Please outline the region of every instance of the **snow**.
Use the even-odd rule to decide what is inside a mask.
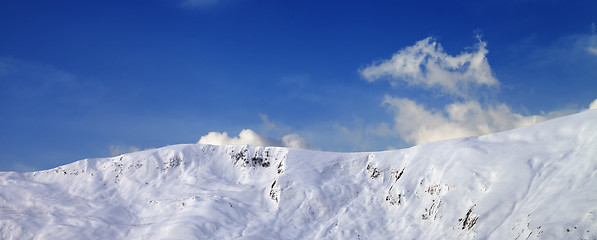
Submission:
[[[597,109],[514,130],[488,135],[425,144],[406,149],[381,152],[338,153],[271,147],[237,146],[217,146],[194,144],[178,145],[132,153],[110,158],[86,159],[45,171],[25,173],[0,172],[0,237],[4,239],[324,239],[597,239]]]

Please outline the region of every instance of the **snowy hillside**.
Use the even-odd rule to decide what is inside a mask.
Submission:
[[[593,110],[549,121],[529,127],[490,135],[425,144],[402,150],[365,153],[334,153],[280,148],[242,146],[178,145],[102,159],[87,159],[46,171],[28,173],[0,172],[0,237],[4,239],[323,239],[597,239],[597,111]]]

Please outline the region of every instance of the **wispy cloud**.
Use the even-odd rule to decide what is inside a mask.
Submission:
[[[279,127],[273,122],[269,120],[268,116],[264,114],[261,114],[259,115],[262,120],[263,124],[266,129],[275,129]]]
[[[183,0],[181,4],[182,7],[189,8],[205,8],[214,6],[223,2],[225,0]]]
[[[19,102],[34,102],[42,104],[47,104],[50,102],[65,104],[84,105],[97,102],[99,93],[104,93],[105,89],[99,82],[92,82],[76,76],[75,75],[49,64],[42,63],[7,57],[0,56],[0,94],[14,101],[23,100]]]
[[[50,65],[22,60],[8,57],[0,57],[0,83],[3,89],[8,93],[24,97],[33,97],[48,94],[52,94],[56,91],[71,91],[81,87],[81,83],[72,75],[56,68]]]
[[[111,145],[109,148],[111,157],[112,156],[116,156],[127,153],[140,151],[141,150],[137,147],[133,146],[127,146],[129,147],[118,145]]]
[[[445,93],[461,97],[468,96],[470,87],[483,86],[496,86],[500,83],[493,75],[486,57],[488,51],[486,48],[487,44],[479,39],[478,44],[473,47],[473,51],[468,52],[464,52],[456,56],[451,56],[445,53],[441,45],[434,38],[427,38],[417,42],[415,45],[403,49],[394,54],[391,59],[376,63],[360,70],[361,75],[369,82],[381,79],[387,80],[394,86],[398,86],[400,82],[404,82],[411,86],[421,87],[427,89],[433,89]]]
[[[588,52],[597,56],[597,47],[587,47],[587,50]]]

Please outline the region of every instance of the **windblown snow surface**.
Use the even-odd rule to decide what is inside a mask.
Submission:
[[[431,143],[400,150],[365,153],[334,153],[270,147],[197,145],[193,144],[171,146],[108,158],[83,160],[45,171],[25,173],[7,172],[0,173],[0,236],[4,239],[328,239],[597,239],[597,111],[587,111],[528,127],[490,135]]]

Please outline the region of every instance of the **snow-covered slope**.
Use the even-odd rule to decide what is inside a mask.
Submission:
[[[589,111],[524,128],[490,135],[425,144],[402,150],[366,153],[335,153],[268,147],[191,145],[177,145],[101,159],[87,159],[46,171],[28,173],[0,172],[0,237],[4,239],[308,239],[597,239],[597,111]]]

